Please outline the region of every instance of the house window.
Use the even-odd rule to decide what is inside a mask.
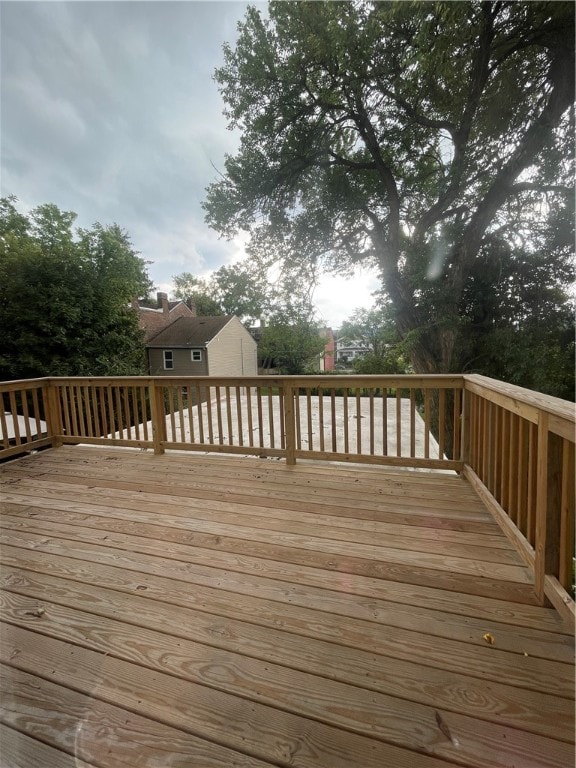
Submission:
[[[163,352],[164,370],[171,370],[174,368],[173,355],[173,350],[164,350]]]
[[[198,349],[195,349],[191,350],[191,360],[195,362],[199,362],[202,361],[202,350]]]

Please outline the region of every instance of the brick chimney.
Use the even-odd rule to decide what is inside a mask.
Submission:
[[[157,302],[158,308],[161,308],[163,312],[163,316],[166,317],[169,315],[169,308],[168,297],[166,293],[162,292],[157,292]]]
[[[197,317],[197,313],[196,304],[194,298],[189,298],[186,303],[193,317]]]

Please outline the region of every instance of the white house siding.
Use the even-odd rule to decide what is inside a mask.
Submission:
[[[208,368],[208,376],[257,376],[257,345],[251,335],[237,318],[233,317],[230,321],[207,345]]]

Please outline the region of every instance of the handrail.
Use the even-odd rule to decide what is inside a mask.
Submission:
[[[48,379],[36,379],[4,382],[0,383],[0,458],[10,458],[31,450],[35,450],[52,445],[52,427],[48,420],[46,407]]]
[[[574,404],[479,375],[424,375],[378,376],[318,375],[314,376],[230,377],[84,377],[48,378],[0,383],[0,460],[44,447],[83,443],[135,447],[162,452],[175,449],[284,458],[289,465],[301,459],[359,462],[405,467],[462,471],[491,508],[501,525],[534,572],[536,594],[543,605],[547,599],[563,612],[574,613],[574,602],[568,593],[573,583],[575,411]]]
[[[492,508],[503,528],[534,572],[536,594],[543,605],[548,600],[563,613],[574,619],[573,581],[575,506],[575,439],[576,411],[573,403],[479,375],[466,375],[464,379],[465,463],[464,474]]]
[[[154,449],[158,453],[172,449],[214,451],[284,457],[290,464],[300,458],[364,462],[430,468],[462,470],[460,423],[462,376],[353,376],[208,377],[83,377],[49,378],[0,384],[1,397],[11,397],[31,386],[41,388],[44,396],[39,410],[46,415],[47,434],[52,444],[75,443],[110,444]],[[33,447],[28,440],[9,445],[6,436],[0,456],[22,453]]]
[[[58,392],[52,423],[60,425],[53,437],[60,443],[103,443],[154,449],[158,454],[171,449],[252,454],[285,458],[289,464],[300,458],[307,458],[461,470],[460,443],[460,414],[463,379],[459,376],[338,376],[202,377],[107,377],[48,379],[48,390]]]

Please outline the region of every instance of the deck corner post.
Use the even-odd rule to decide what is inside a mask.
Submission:
[[[296,461],[295,453],[296,445],[295,413],[294,402],[294,389],[290,383],[284,381],[283,385],[284,411],[285,452],[286,465],[295,465]]]
[[[57,387],[51,381],[42,388],[43,401],[44,403],[45,419],[47,424],[48,435],[51,439],[51,444],[54,449],[63,445],[63,438],[62,417]]]
[[[561,440],[549,430],[549,418],[547,413],[541,412],[539,416],[538,427],[537,462],[536,515],[535,540],[535,586],[537,598],[541,605],[549,605],[545,592],[546,575],[557,576],[559,565],[560,522],[560,508],[562,461],[562,449]]]
[[[149,386],[149,394],[151,413],[154,453],[161,456],[165,451],[163,443],[166,441],[166,423],[162,385],[158,385],[156,381],[152,380]]]

